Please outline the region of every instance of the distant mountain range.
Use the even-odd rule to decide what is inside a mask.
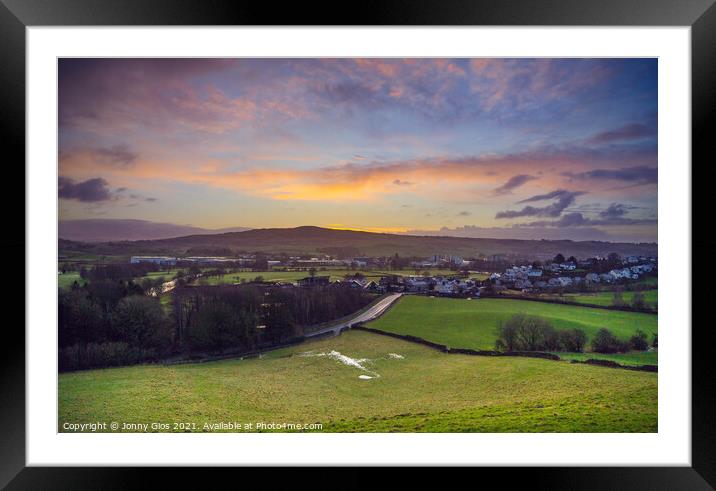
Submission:
[[[222,255],[253,252],[297,254],[318,254],[322,253],[343,257],[366,256],[389,256],[393,255],[426,257],[435,254],[445,254],[466,257],[475,257],[479,255],[512,254],[524,257],[547,259],[560,252],[566,256],[587,257],[615,252],[621,255],[643,255],[656,256],[658,248],[656,243],[615,243],[595,241],[498,239],[403,235],[330,229],[310,226],[292,228],[253,229],[244,231],[215,234],[202,233],[179,237],[151,240],[103,242],[94,244],[64,240],[60,240],[60,253],[67,251],[106,255],[160,254],[177,255],[200,251],[215,252]]]
[[[71,220],[59,221],[59,237],[68,240],[86,242],[97,242],[153,240],[192,235],[215,234],[246,231],[251,229],[244,227],[235,227],[219,229],[212,229],[135,219],[84,219],[80,220]]]

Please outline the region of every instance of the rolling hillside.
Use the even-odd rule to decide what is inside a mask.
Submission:
[[[365,332],[350,331],[339,336],[266,353],[261,357],[179,365],[145,365],[59,374],[59,432],[68,431],[64,424],[108,421],[169,423],[166,428],[145,431],[234,431],[204,427],[205,423],[234,422],[321,423],[323,428],[305,431],[349,432],[657,432],[657,374],[614,369],[527,358],[497,358],[447,354],[413,343]],[[175,428],[177,421],[190,427]],[[253,428],[245,431],[272,431]]]
[[[241,252],[294,253],[324,253],[347,257],[359,255],[374,256],[389,256],[397,253],[403,256],[428,256],[434,254],[448,254],[472,257],[482,254],[515,254],[528,257],[551,258],[559,251],[566,256],[586,257],[616,252],[622,255],[657,255],[657,244],[614,243],[591,241],[578,242],[567,240],[556,241],[542,240],[537,241],[504,239],[490,239],[404,235],[330,229],[310,226],[293,228],[256,229],[245,231],[206,235],[194,235],[158,240],[125,241],[94,244],[61,240],[59,245],[60,251],[69,250],[93,254],[116,255],[147,254],[182,254],[193,248],[230,250],[235,253]]]

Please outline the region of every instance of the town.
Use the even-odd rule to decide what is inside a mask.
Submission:
[[[327,286],[331,284],[345,284],[374,293],[394,292],[455,297],[477,297],[508,291],[526,294],[547,292],[592,292],[601,285],[613,287],[632,284],[645,277],[653,277],[657,275],[658,262],[656,257],[636,256],[620,257],[614,253],[604,257],[594,257],[579,259],[558,254],[553,259],[542,262],[510,257],[503,255],[470,259],[447,255],[434,255],[428,258],[372,257],[355,257],[344,259],[329,256],[303,257],[267,256],[248,254],[231,257],[207,256],[176,257],[160,256],[131,256],[130,264],[150,264],[158,269],[184,267],[195,273],[184,277],[187,283],[201,278],[229,276],[233,273],[248,271],[258,273],[250,280],[288,287]],[[288,273],[296,280],[271,280],[262,276],[261,272]],[[308,273],[305,277],[299,277],[301,272]],[[335,278],[338,272],[343,276]]]

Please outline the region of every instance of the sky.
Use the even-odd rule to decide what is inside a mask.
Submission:
[[[506,238],[657,242],[657,59],[402,59],[388,58],[366,59],[141,59],[59,59],[59,212],[61,220],[130,218],[210,228],[241,226],[253,228],[315,226],[383,232]]]

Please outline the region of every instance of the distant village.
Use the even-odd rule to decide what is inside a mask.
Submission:
[[[620,257],[616,254],[580,259],[573,257],[565,258],[559,253],[551,260],[542,262],[499,255],[466,260],[458,256],[436,255],[426,258],[400,258],[397,254],[393,257],[356,257],[341,259],[329,256],[305,257],[267,256],[247,254],[235,257],[211,256],[172,257],[162,256],[132,256],[131,264],[151,263],[161,267],[189,267],[216,268],[212,274],[226,274],[237,268],[255,270],[259,279],[261,271],[306,271],[308,275],[291,282],[271,282],[283,287],[329,286],[333,284],[347,285],[375,293],[395,292],[460,297],[478,297],[510,290],[526,293],[588,291],[596,289],[601,285],[622,285],[637,281],[645,276],[657,276],[658,258],[641,256]],[[337,271],[345,272],[344,277],[331,282],[331,274]]]

